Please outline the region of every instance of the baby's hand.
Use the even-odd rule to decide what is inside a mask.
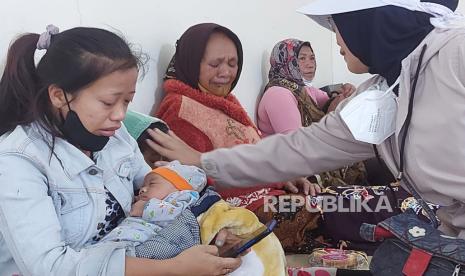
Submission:
[[[141,200],[137,200],[132,206],[130,212],[130,216],[137,217],[142,217],[143,212],[146,201]]]

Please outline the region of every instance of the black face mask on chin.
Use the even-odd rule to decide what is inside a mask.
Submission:
[[[64,93],[65,97],[69,110],[65,118],[64,119],[60,112],[63,122],[61,128],[60,128],[66,140],[75,146],[82,150],[88,151],[95,152],[102,150],[109,141],[109,137],[105,136],[100,136],[93,134],[86,129],[79,118],[78,114],[71,109],[65,91]]]

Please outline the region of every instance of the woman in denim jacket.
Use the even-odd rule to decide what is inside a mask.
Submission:
[[[44,34],[23,34],[10,47],[4,72],[0,84],[0,275],[187,275],[222,275],[234,270],[241,262],[237,259],[216,258],[217,249],[213,246],[195,246],[172,258],[165,260],[152,260],[126,256],[135,249],[123,242],[99,243],[100,239],[114,228],[129,212],[135,190],[142,185],[143,178],[151,169],[145,162],[135,141],[121,124],[128,106],[134,96],[140,60],[133,54],[125,41],[111,32],[94,28],[75,28],[59,33],[57,27],[49,26]],[[33,59],[36,49],[47,50],[36,66]]]

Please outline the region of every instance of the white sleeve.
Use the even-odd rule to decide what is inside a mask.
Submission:
[[[355,140],[339,115],[341,104],[337,110],[328,114],[318,122],[289,134],[285,135],[278,134],[266,138],[254,145],[241,145],[228,149],[219,149],[202,155],[201,159],[202,167],[215,182],[226,187],[249,187],[256,183],[272,183],[294,179],[298,177],[315,174],[339,168],[356,162],[374,157],[372,145]]]

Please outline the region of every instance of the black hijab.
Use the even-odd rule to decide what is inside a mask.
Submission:
[[[200,23],[202,24],[195,25],[186,30],[177,42],[176,45],[176,52],[168,67],[165,78],[175,78],[187,84],[195,89],[199,89],[198,85],[200,70],[200,64],[204,54],[206,46],[211,34],[218,32],[222,33],[232,40],[236,47],[238,58],[238,71],[236,77],[231,86],[231,90],[234,88],[238,81],[241,73],[243,62],[243,54],[242,45],[237,35],[227,28],[217,24],[211,23]]]
[[[352,53],[362,62],[369,67],[369,72],[373,74],[378,74],[386,78],[389,85],[393,84],[400,74],[401,66],[401,61],[409,55],[434,28],[430,22],[431,15],[423,12],[412,11],[396,6],[385,6],[381,7],[331,15],[345,43]],[[431,0],[427,2],[432,2],[443,5],[453,10],[457,9],[458,0]]]

